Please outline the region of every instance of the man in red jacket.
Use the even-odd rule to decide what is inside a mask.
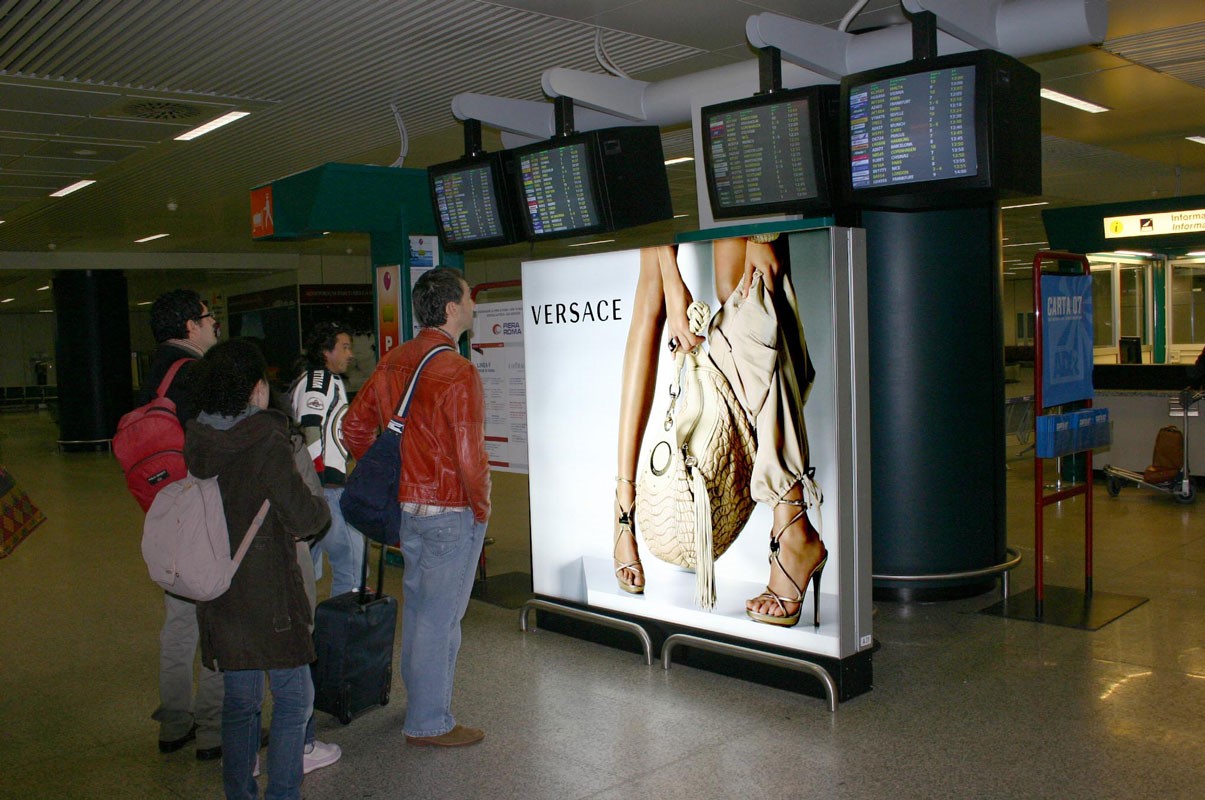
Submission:
[[[484,737],[484,731],[457,724],[450,710],[454,669],[461,638],[460,623],[467,605],[490,511],[490,476],[484,437],[484,398],[481,378],[472,363],[454,351],[436,354],[424,369],[413,396],[402,441],[402,467],[397,497],[402,509],[401,541],[405,564],[401,672],[408,696],[404,730],[409,745],[454,747],[476,743]],[[468,285],[456,270],[437,268],[422,275],[413,289],[414,316],[422,328],[418,336],[387,353],[354,399],[343,423],[343,440],[354,457],[361,458],[397,409],[417,365],[428,352],[437,346],[454,346],[472,326],[474,305]]]

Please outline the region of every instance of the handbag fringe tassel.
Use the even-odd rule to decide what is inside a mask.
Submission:
[[[701,469],[692,469],[692,490],[694,497],[695,523],[696,605],[707,611],[713,610],[716,601],[715,568],[711,506],[706,484]]]

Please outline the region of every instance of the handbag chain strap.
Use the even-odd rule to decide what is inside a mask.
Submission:
[[[678,400],[682,393],[682,386],[685,375],[687,353],[680,347],[673,350],[675,359],[674,380],[670,385],[669,392],[671,399],[664,422],[664,429],[667,433],[673,429],[675,408]],[[687,315],[689,327],[694,334],[705,338],[713,318],[710,308],[707,304],[701,301],[693,301],[687,310]],[[693,359],[698,356],[700,345],[689,352]]]

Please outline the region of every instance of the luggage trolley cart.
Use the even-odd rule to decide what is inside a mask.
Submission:
[[[1178,472],[1166,480],[1159,480],[1155,463],[1142,473],[1110,465],[1104,467],[1107,490],[1110,496],[1117,497],[1124,485],[1131,484],[1171,495],[1178,502],[1187,504],[1195,501],[1196,491],[1190,474],[1189,457],[1189,418],[1199,416],[1198,404],[1205,395],[1205,391],[1185,390],[1178,397],[1169,399],[1169,417],[1181,417],[1183,434],[1182,463]]]

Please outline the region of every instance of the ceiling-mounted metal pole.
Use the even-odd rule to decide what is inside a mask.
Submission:
[[[938,31],[936,15],[930,11],[922,11],[911,14],[913,60],[925,61],[938,57]]]
[[[782,90],[782,63],[781,50],[773,46],[760,48],[758,57],[759,63],[759,94],[770,94]]]
[[[466,119],[463,123],[464,128],[463,132],[464,140],[464,157],[476,157],[484,152],[482,141],[482,128],[480,120],[474,119]]]
[[[567,136],[574,133],[574,107],[572,98],[564,96],[559,96],[554,99],[554,108],[556,132],[556,136],[560,137]]]

